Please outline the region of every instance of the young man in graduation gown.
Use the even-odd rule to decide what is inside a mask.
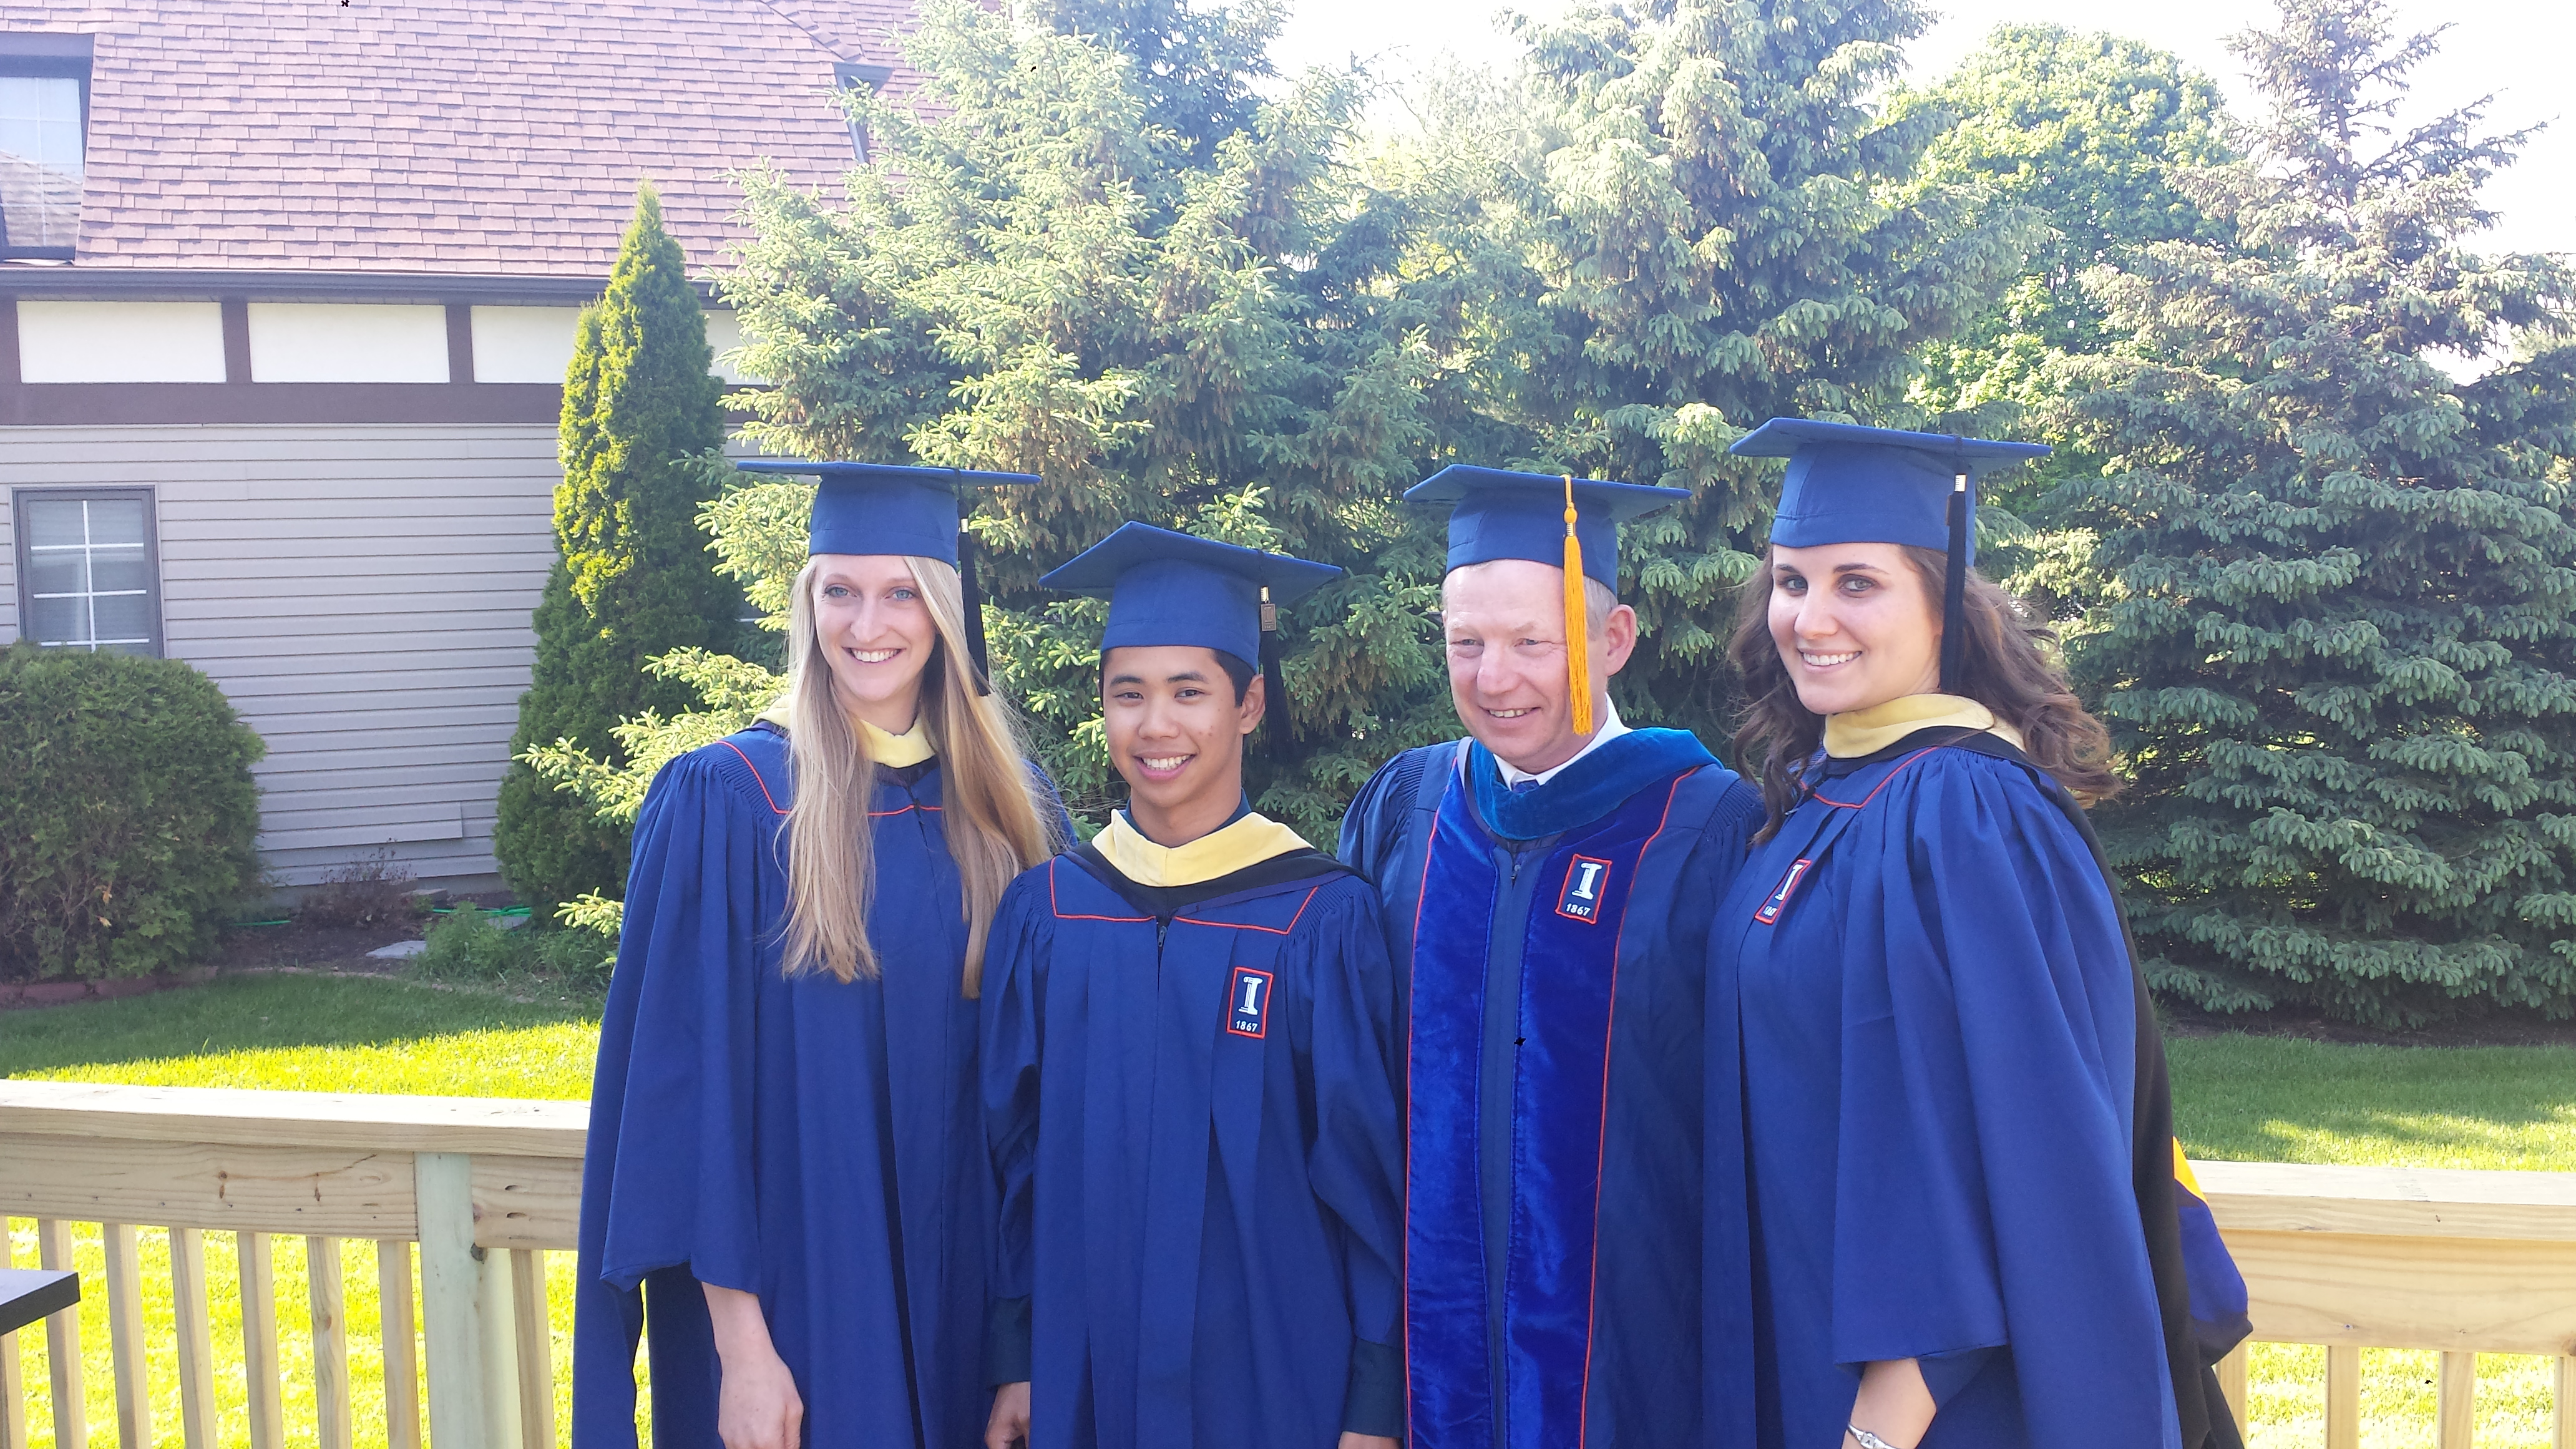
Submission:
[[[1042,582],[1111,598],[1101,658],[1105,742],[1131,799],[1092,843],[1023,874],[1001,903],[984,991],[982,1076],[989,1140],[1003,1200],[988,1372],[999,1388],[986,1443],[1048,1449],[1392,1449],[1400,1429],[1398,1163],[1393,986],[1368,883],[1243,803],[1242,742],[1276,700],[1277,674],[1255,677],[1270,613],[1339,570],[1131,523]]]
[[[1406,1348],[1410,1443],[1417,1449],[1560,1449],[1581,1444],[1697,1445],[1702,1421],[1700,1346],[1702,978],[1711,911],[1727,890],[1762,813],[1758,796],[1686,732],[1625,727],[1603,687],[1632,655],[1638,620],[1615,599],[1617,523],[1688,497],[1685,491],[1461,467],[1448,468],[1405,497],[1454,505],[1442,613],[1453,700],[1471,739],[1400,754],[1364,787],[1343,823],[1340,856],[1375,882],[1407,1019]]]

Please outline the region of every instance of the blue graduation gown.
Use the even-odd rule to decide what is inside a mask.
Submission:
[[[1410,1443],[1420,1449],[1698,1443],[1701,1429],[1702,1032],[1707,928],[1761,818],[1758,796],[1686,733],[1643,729],[1610,740],[1531,792],[1506,794],[1492,756],[1473,743],[1424,747],[1391,760],[1361,791],[1341,828],[1341,857],[1375,882],[1405,1010],[1408,1112],[1406,1334]]]
[[[1032,1449],[1331,1448],[1343,1430],[1399,1431],[1397,1138],[1392,985],[1367,885],[1314,851],[1278,858],[1199,886],[1145,890],[1090,851],[1056,857],[1017,880],[997,915],[983,1011],[983,1097],[1002,1206],[991,1380],[1032,1382]]]
[[[1711,1196],[1710,1293],[1750,1302],[1749,1330],[1731,1347],[1713,1327],[1712,1375],[1741,1349],[1751,1368],[1750,1418],[1716,1426],[1712,1443],[1794,1449],[1837,1442],[1867,1361],[1918,1358],[1940,1408],[1923,1449],[1996,1449],[2074,1444],[2170,1449],[2179,1442],[2176,1394],[2132,1169],[2139,1064],[2138,997],[2115,903],[2083,837],[2026,765],[1964,748],[1897,748],[1857,764],[1844,761],[1757,851],[1724,907],[1711,946],[1711,1158],[1724,1157],[1738,1121],[1749,1208]],[[1751,1280],[1724,1287],[1726,1265],[1750,1254]]]
[[[869,928],[882,978],[844,983],[824,971],[784,975],[780,939],[786,911],[784,812],[792,797],[785,736],[762,725],[679,757],[657,776],[638,819],[620,950],[603,1018],[583,1188],[572,1432],[576,1449],[629,1449],[636,1443],[632,1368],[638,1333],[649,1317],[654,1440],[664,1446],[714,1446],[719,1373],[701,1283],[754,1293],[805,1406],[805,1442],[816,1449],[948,1448],[979,1444],[991,1397],[978,1372],[994,1201],[974,1092],[976,1004],[960,990],[966,934],[958,875],[940,827],[940,772],[880,771],[873,812],[876,881]]]

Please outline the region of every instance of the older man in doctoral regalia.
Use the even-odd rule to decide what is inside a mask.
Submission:
[[[1407,1163],[1405,1336],[1409,1440],[1414,1449],[1558,1449],[1579,1444],[1695,1446],[1701,1437],[1702,986],[1709,922],[1763,816],[1757,794],[1686,732],[1624,726],[1605,689],[1637,645],[1637,615],[1616,599],[1618,523],[1690,497],[1681,490],[1455,466],[1407,492],[1407,501],[1453,504],[1442,615],[1453,701],[1471,739],[1400,754],[1366,784],[1342,825],[1341,856],[1376,883],[1406,1019]]]

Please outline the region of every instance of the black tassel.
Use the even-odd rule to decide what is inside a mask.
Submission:
[[[1271,724],[1270,738],[1275,747],[1294,745],[1295,731],[1280,661],[1281,649],[1276,606],[1270,601],[1268,588],[1263,587],[1259,609],[1261,630],[1259,652],[1266,699],[1266,721]]]
[[[976,569],[972,534],[961,532],[958,546],[960,578],[967,646],[970,659],[970,673],[976,693],[981,697],[991,694],[989,657],[982,613],[983,601]]]
[[[1964,645],[1964,601],[1968,560],[1968,539],[1971,475],[1963,470],[1956,477],[1948,503],[1948,545],[1940,659],[1940,686],[1944,693],[1962,693],[1962,656]]]

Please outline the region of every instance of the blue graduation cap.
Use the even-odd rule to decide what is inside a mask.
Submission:
[[[928,557],[959,566],[960,509],[957,486],[1027,485],[1043,481],[1033,474],[867,463],[755,459],[738,462],[737,468],[754,473],[820,475],[809,527],[809,554],[898,555]]]
[[[1974,560],[1974,481],[1988,473],[2051,453],[2047,445],[1968,438],[1794,418],[1773,418],[1729,448],[1733,456],[1789,458],[1770,542],[1790,548],[1853,542],[1884,542],[1946,551],[1951,547],[1950,497],[1961,496],[1967,562]]]
[[[1277,663],[1276,611],[1344,573],[1340,568],[1194,536],[1131,520],[1099,543],[1040,578],[1043,587],[1108,598],[1111,604],[1100,650],[1134,646],[1192,646],[1209,648],[1262,668],[1270,709],[1285,728],[1289,704]]]
[[[2047,445],[1970,438],[1794,418],[1773,418],[1731,445],[1730,455],[1789,459],[1770,540],[1774,545],[1801,548],[1835,543],[1878,542],[1940,550],[1947,556],[1941,671],[1945,691],[1958,681],[1966,572],[1974,558],[1975,482],[1984,474],[2053,452]]]
[[[982,597],[971,553],[961,548],[961,510],[956,487],[1037,484],[1044,480],[1033,474],[855,462],[756,459],[739,461],[736,468],[752,473],[820,475],[809,523],[809,554],[895,555],[933,558],[959,569],[968,649],[977,693],[989,694],[989,662],[982,617]]]
[[[1452,503],[1447,569],[1502,559],[1524,559],[1562,567],[1567,530],[1564,518],[1569,487],[1577,515],[1573,533],[1580,547],[1581,572],[1615,591],[1617,575],[1617,525],[1691,498],[1688,490],[1452,464],[1403,493],[1406,503]]]
[[[1044,587],[1110,599],[1111,606],[1100,648],[1179,645],[1212,648],[1252,664],[1262,658],[1262,635],[1275,630],[1275,611],[1343,573],[1340,568],[1189,535],[1131,520],[1096,545],[1040,578]]]
[[[1617,525],[1690,498],[1689,490],[1452,464],[1405,492],[1405,502],[1452,503],[1447,569],[1506,559],[1523,559],[1559,567],[1565,571],[1563,613],[1568,662],[1571,722],[1577,735],[1590,735],[1593,725],[1588,651],[1576,643],[1587,636],[1586,611],[1580,578],[1590,577],[1615,593],[1617,577]]]

